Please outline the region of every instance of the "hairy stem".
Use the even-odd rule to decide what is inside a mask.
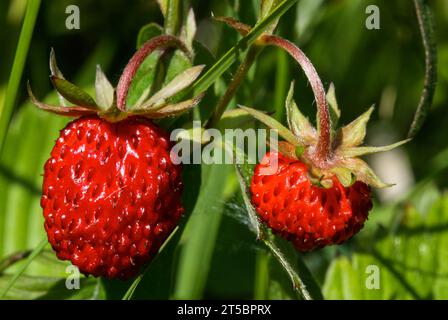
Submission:
[[[274,35],[266,35],[261,38],[262,43],[269,45],[273,45],[281,48],[288,52],[300,65],[308,79],[311,85],[315,98],[317,106],[317,119],[319,131],[319,136],[315,156],[320,165],[324,165],[332,157],[330,136],[331,128],[331,123],[329,110],[324,87],[320,78],[312,63],[303,52],[303,51],[294,44],[287,40]]]
[[[190,53],[184,44],[176,37],[169,35],[163,35],[161,36],[155,37],[146,42],[134,55],[130,60],[124,70],[117,86],[117,106],[121,111],[125,111],[126,107],[126,98],[133,79],[138,69],[148,55],[149,55],[157,49],[176,48],[182,50],[190,58]]]
[[[224,94],[218,102],[214,112],[210,120],[207,125],[208,128],[216,126],[225,110],[228,105],[239,87],[242,81],[246,75],[262,48],[257,46],[251,46],[244,60],[240,65],[238,69]]]
[[[437,80],[437,49],[434,34],[434,23],[431,10],[427,0],[414,0],[414,3],[425,53],[425,78],[423,91],[412,123],[408,135],[409,138],[414,137],[420,129],[427,115],[428,111],[432,104],[434,94]]]
[[[238,58],[240,53],[244,51],[259,38],[259,36],[265,32],[268,27],[279,18],[299,0],[285,0],[278,4],[270,14],[257,23],[250,31],[248,34],[241,39],[228,51],[202,76],[195,82],[192,88],[192,95],[194,96],[208,89]]]

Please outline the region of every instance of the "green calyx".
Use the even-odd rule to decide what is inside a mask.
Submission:
[[[294,81],[290,87],[286,102],[287,120],[289,128],[284,127],[281,123],[262,112],[248,107],[239,106],[244,110],[270,128],[277,130],[279,135],[286,140],[279,143],[279,151],[289,157],[297,159],[308,165],[311,180],[316,184],[325,187],[332,187],[334,175],[346,188],[356,181],[361,181],[373,187],[380,188],[393,186],[381,181],[367,163],[357,157],[369,154],[388,151],[404,144],[411,139],[406,139],[390,145],[378,147],[362,146],[366,133],[367,123],[374,109],[372,107],[352,122],[340,128],[335,128],[341,113],[338,106],[333,85],[332,84],[326,96],[331,112],[332,126],[330,158],[323,166],[315,161],[315,151],[318,141],[318,131],[300,111],[293,99]]]
[[[96,71],[95,88],[95,99],[79,87],[65,79],[57,64],[53,48],[50,54],[50,69],[51,73],[50,80],[58,93],[59,105],[49,105],[38,100],[32,92],[30,84],[26,85],[31,101],[40,109],[62,115],[76,117],[95,114],[112,122],[120,121],[131,115],[138,115],[153,119],[178,116],[196,106],[202,99],[203,93],[180,102],[177,97],[196,80],[204,69],[204,65],[193,66],[182,71],[155,92],[151,93],[151,88],[146,88],[133,105],[127,105],[126,100],[128,91],[137,70],[148,55],[157,50],[163,51],[169,48],[178,49],[184,52],[186,56],[191,58],[192,54],[177,37],[166,35],[161,35],[148,40],[134,55],[125,69],[116,89],[112,85],[98,64]]]

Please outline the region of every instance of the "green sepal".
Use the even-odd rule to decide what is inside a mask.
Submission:
[[[104,111],[112,107],[113,105],[115,92],[114,88],[109,81],[99,65],[97,65],[96,72],[95,87],[96,97],[97,103],[100,109]]]
[[[342,150],[341,154],[345,157],[356,157],[375,153],[388,151],[398,147],[412,140],[410,139],[406,139],[390,145],[378,147],[365,146],[363,147],[355,147]]]
[[[159,109],[155,110],[150,109],[145,111],[143,109],[143,115],[149,118],[154,119],[158,119],[162,118],[178,116],[188,111],[197,105],[201,100],[205,94],[205,92],[193,98],[188,100],[187,100],[174,104],[170,104],[166,105]]]
[[[341,166],[351,171],[356,177],[356,179],[376,188],[384,188],[393,186],[395,184],[387,184],[381,181],[381,180],[373,171],[368,165],[367,163],[362,160],[358,158],[350,158],[341,162]]]
[[[56,90],[67,100],[75,105],[84,107],[98,110],[98,106],[93,98],[86,92],[80,88],[68,81],[57,77],[52,75],[50,78]]]
[[[305,151],[305,147],[303,146],[296,146],[295,149],[295,154],[297,158],[299,158],[303,155]]]
[[[301,141],[291,131],[276,120],[268,115],[264,113],[254,109],[240,105],[237,106],[242,109],[263,123],[271,129],[277,130],[279,135],[287,141],[295,146],[302,145]]]
[[[52,76],[55,76],[62,79],[65,79],[63,75],[58,66],[54,49],[52,48],[51,47],[49,62],[50,71]],[[59,102],[62,106],[66,106],[66,101],[62,95],[58,92],[58,96]]]
[[[341,115],[341,111],[339,108],[338,103],[336,97],[334,84],[332,83],[331,83],[327,93],[326,95],[327,101],[330,107],[329,110],[333,128],[337,128],[336,127],[339,121]]]
[[[306,117],[301,113],[298,107],[293,99],[294,89],[295,84],[292,80],[290,87],[286,100],[286,110],[288,126],[297,138],[305,145],[311,145],[316,143],[317,139],[317,132]]]
[[[168,99],[174,96],[178,93],[192,84],[199,76],[205,66],[203,65],[200,65],[189,68],[178,75],[166,85],[147,100],[140,105],[135,106],[132,111],[155,110],[159,109],[164,106],[168,103]]]
[[[366,132],[366,127],[372,113],[374,109],[373,105],[364,113],[356,119],[344,127],[340,129],[341,148],[346,148],[355,147],[361,144],[365,138]]]
[[[64,106],[57,106],[44,103],[38,100],[33,93],[29,81],[27,87],[28,94],[32,103],[40,109],[46,111],[60,115],[73,117],[77,117],[90,114],[95,114],[97,111],[79,106],[72,106],[68,107]]]
[[[338,179],[344,187],[350,187],[356,180],[356,175],[349,169],[342,167],[336,167],[329,171],[334,174],[335,174]]]

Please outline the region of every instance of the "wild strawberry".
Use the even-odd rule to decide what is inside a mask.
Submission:
[[[137,274],[142,265],[151,259],[176,226],[183,213],[181,201],[182,185],[181,166],[173,163],[170,153],[172,145],[166,132],[149,119],[180,114],[197,104],[202,96],[176,103],[170,103],[172,97],[193,82],[201,72],[202,66],[187,69],[151,97],[147,97],[147,92],[131,107],[126,105],[128,89],[137,69],[147,55],[157,48],[171,46],[183,47],[179,40],[170,36],[161,36],[151,40],[136,53],[124,71],[116,92],[100,69],[97,70],[96,91],[96,101],[79,88],[64,79],[56,64],[53,51],[50,60],[53,83],[61,97],[76,105],[69,107],[44,104],[36,99],[28,86],[30,96],[34,104],[42,109],[64,115],[81,117],[69,123],[60,133],[44,169],[43,192],[41,200],[48,239],[59,259],[69,260],[85,274],[125,279]]]
[[[357,119],[344,127],[335,129],[340,113],[332,86],[326,95],[321,81],[314,67],[302,51],[293,44],[277,36],[265,35],[258,40],[259,45],[276,45],[287,51],[300,64],[309,80],[314,93],[318,109],[317,117],[319,126],[316,130],[299,110],[293,99],[294,87],[292,83],[286,102],[287,117],[289,129],[260,111],[245,107],[240,107],[271,128],[278,130],[279,135],[286,140],[279,142],[278,150],[271,150],[256,167],[250,186],[252,204],[260,217],[272,230],[292,242],[299,251],[307,251],[333,244],[340,244],[349,239],[362,228],[372,207],[370,186],[380,188],[389,186],[380,181],[366,163],[357,157],[366,154],[389,150],[405,143],[407,140],[383,147],[369,147],[361,146],[365,136],[367,122],[374,108],[371,108]],[[331,117],[328,102],[331,108]]]
[[[170,158],[170,149],[169,136],[149,120],[139,117],[126,119],[112,124],[95,116],[86,116],[73,121],[63,129],[44,168],[43,192],[41,203],[44,212],[46,232],[50,243],[60,259],[72,261],[83,273],[101,276],[127,278],[138,272],[142,264],[152,257],[177,224],[183,212],[181,201],[182,182],[181,175],[181,166],[173,164]]]
[[[301,251],[308,251],[318,247],[323,247],[330,244],[339,244],[350,238],[362,228],[372,206],[370,189],[368,185],[358,180],[349,187],[344,187],[335,176],[333,180],[333,186],[329,188],[324,188],[313,184],[308,175],[308,167],[299,160],[286,157],[279,153],[274,152],[266,154],[261,163],[256,166],[251,185],[252,202],[261,218],[273,230],[292,242]],[[271,162],[278,160],[278,171],[274,174],[263,174],[263,170],[270,166]]]

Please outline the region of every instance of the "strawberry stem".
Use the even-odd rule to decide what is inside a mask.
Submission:
[[[135,53],[126,66],[121,76],[116,90],[117,96],[117,106],[120,111],[125,111],[126,107],[126,98],[133,79],[138,69],[148,55],[149,55],[157,49],[173,48],[177,48],[181,50],[190,58],[191,54],[183,43],[176,37],[169,35],[161,35],[153,38],[149,40]]]
[[[329,161],[332,155],[330,136],[331,128],[331,123],[329,110],[325,92],[322,82],[312,63],[303,52],[303,51],[294,44],[287,40],[274,35],[265,35],[261,37],[261,42],[266,45],[273,45],[281,48],[287,52],[299,63],[310,83],[314,94],[317,106],[317,117],[319,132],[318,142],[315,153],[316,160],[318,165],[323,166]]]
[[[412,138],[417,134],[421,127],[432,104],[437,81],[437,49],[434,31],[434,20],[429,3],[425,0],[414,0],[414,3],[425,54],[425,78],[423,91],[410,129],[408,134],[408,138]]]
[[[214,112],[210,120],[205,127],[210,128],[215,127],[221,118],[228,105],[232,99],[239,87],[242,81],[253,64],[256,58],[261,51],[262,47],[256,46],[251,46],[244,60],[240,65],[237,70],[225,93],[218,102]]]

